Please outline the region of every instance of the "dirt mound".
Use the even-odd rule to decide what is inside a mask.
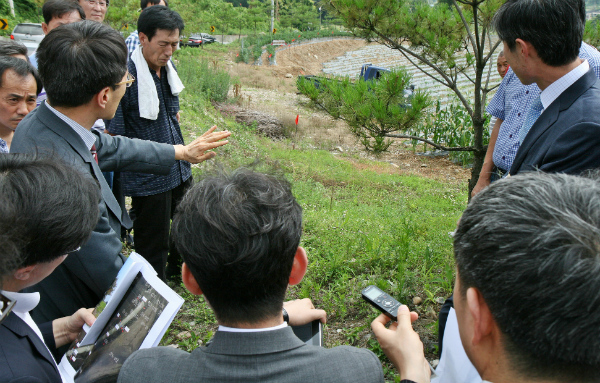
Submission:
[[[330,61],[346,52],[356,50],[368,45],[363,39],[341,39],[337,40],[327,41],[322,42],[292,46],[276,53],[277,66],[271,66],[273,72],[280,76],[284,76],[289,73],[295,76],[302,75],[315,75],[322,74],[323,63]]]
[[[258,132],[272,139],[282,139],[285,135],[285,129],[283,123],[277,118],[269,114],[253,110],[246,109],[237,105],[229,104],[216,104],[215,107],[223,114],[233,116],[237,122],[250,126],[255,126]]]

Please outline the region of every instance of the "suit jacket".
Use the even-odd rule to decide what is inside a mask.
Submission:
[[[600,83],[591,69],[582,77],[568,88],[553,102],[543,112],[533,125],[518,150],[510,171],[511,176],[523,171],[533,171],[538,169],[545,172],[576,174],[586,170],[600,168],[600,112]]]
[[[49,351],[35,332],[23,320],[11,312],[6,319],[0,324],[0,382],[62,383],[61,377]],[[52,339],[48,346],[52,347],[54,345],[51,323],[39,327],[45,339]]]
[[[72,314],[81,307],[93,307],[98,303],[112,283],[123,263],[121,252],[120,226],[131,227],[131,222],[126,211],[122,211],[101,171],[133,171],[160,174],[168,174],[175,161],[174,148],[169,145],[97,133],[96,146],[100,167],[96,163],[92,155],[79,135],[69,126],[57,116],[43,103],[25,117],[16,131],[11,146],[11,153],[34,153],[39,152],[59,156],[83,173],[97,181],[101,191],[101,198],[99,202],[99,220],[89,239],[78,251],[71,253],[61,265],[48,277],[27,291],[40,291],[41,297],[40,303],[31,313],[36,323],[41,323]]]
[[[199,347],[191,353],[168,347],[162,347],[140,350],[131,355],[125,362],[119,374],[118,383],[169,382],[173,383],[200,382],[280,382],[331,382],[356,383],[384,382],[381,363],[371,351],[347,346],[342,346],[329,349],[307,345],[295,336],[291,327],[277,330],[251,333],[216,332],[211,343],[206,347]]]

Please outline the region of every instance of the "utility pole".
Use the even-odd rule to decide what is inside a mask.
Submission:
[[[322,24],[322,7],[319,7],[319,14],[320,18],[319,31],[321,30]]]
[[[273,36],[274,24],[274,0],[271,0],[271,33]]]
[[[11,11],[12,16],[15,17],[14,3],[13,0],[8,0]]]

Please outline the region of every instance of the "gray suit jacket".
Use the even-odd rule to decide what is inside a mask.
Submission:
[[[168,347],[162,347],[140,350],[131,355],[125,362],[119,374],[118,383],[131,383],[168,382],[172,383],[231,382],[276,382],[280,383],[293,382],[331,382],[356,383],[384,382],[381,363],[372,351],[346,346],[342,346],[329,349],[307,345],[297,338],[290,327],[283,329],[265,332],[247,333],[216,332],[211,343],[206,347],[199,347],[191,353]]]
[[[102,197],[99,202],[99,220],[89,240],[76,252],[71,253],[63,263],[47,278],[29,290],[41,292],[41,302],[31,314],[37,323],[41,323],[72,314],[81,307],[95,307],[112,283],[123,263],[121,252],[120,226],[131,227],[131,222],[126,211],[122,211],[111,190],[102,175],[102,171],[131,171],[161,174],[168,174],[174,162],[174,148],[169,145],[102,134],[98,134],[96,145],[100,167],[96,163],[80,136],[43,104],[27,115],[16,130],[11,146],[11,153],[46,153],[59,156],[84,174],[96,180],[99,184]]]
[[[550,173],[558,173],[577,174],[587,170],[600,168],[600,108],[600,82],[592,69],[569,87],[553,102],[543,112],[533,125],[518,150],[510,171],[511,176],[526,171],[532,171],[539,170]]]

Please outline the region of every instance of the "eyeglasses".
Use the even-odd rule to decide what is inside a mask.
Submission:
[[[125,84],[127,88],[129,88],[135,80],[135,77],[131,74],[128,71],[127,76],[127,80],[116,83],[115,86]]]
[[[16,303],[16,301],[8,299],[7,297],[0,293],[0,323],[9,315],[13,308]]]
[[[89,0],[85,0],[93,7],[97,5],[99,5],[102,7],[108,7],[109,5],[109,1],[105,1]]]

